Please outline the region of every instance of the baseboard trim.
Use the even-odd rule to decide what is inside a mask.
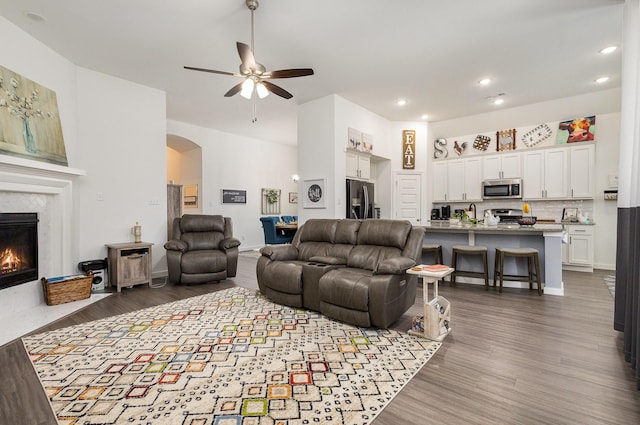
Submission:
[[[503,280],[503,287],[506,288],[529,289],[528,282],[515,281]],[[465,283],[484,286],[484,281],[483,279],[467,277],[456,277],[456,283]],[[544,281],[542,285],[544,289],[544,295],[551,295],[564,296],[564,283],[562,282],[562,288],[550,288],[545,286]],[[489,280],[489,287],[493,289],[493,280],[491,277]],[[496,289],[499,284],[497,281]],[[535,289],[535,283],[534,285],[534,291]]]
[[[596,269],[612,271],[615,271],[616,269],[615,264],[594,264],[593,268]]]

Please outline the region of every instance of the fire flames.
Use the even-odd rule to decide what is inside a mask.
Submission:
[[[17,271],[22,261],[20,257],[14,253],[12,249],[8,248],[0,253],[0,270],[3,274],[5,273],[9,273]]]

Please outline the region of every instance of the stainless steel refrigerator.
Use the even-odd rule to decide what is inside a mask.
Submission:
[[[346,179],[346,217],[349,218],[359,219],[366,218],[374,218],[374,184],[350,179]]]

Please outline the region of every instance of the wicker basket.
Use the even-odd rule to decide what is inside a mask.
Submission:
[[[43,277],[41,280],[43,286],[45,298],[47,305],[56,305],[89,298],[91,293],[93,277],[92,272],[84,276],[75,276],[63,279],[52,279],[51,281]]]

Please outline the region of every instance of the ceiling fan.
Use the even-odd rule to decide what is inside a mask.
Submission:
[[[301,77],[315,74],[312,68],[302,68],[267,71],[263,65],[255,61],[253,50],[254,44],[254,11],[258,8],[259,4],[258,0],[245,0],[246,6],[251,12],[251,46],[241,42],[236,43],[241,62],[238,73],[201,68],[196,67],[184,66],[185,69],[218,74],[234,76],[243,78],[243,81],[235,85],[225,93],[224,97],[231,97],[238,93],[244,98],[253,100],[253,115],[252,122],[256,122],[256,97],[263,98],[267,96],[270,92],[289,100],[293,95],[284,89],[266,80],[275,79]]]

